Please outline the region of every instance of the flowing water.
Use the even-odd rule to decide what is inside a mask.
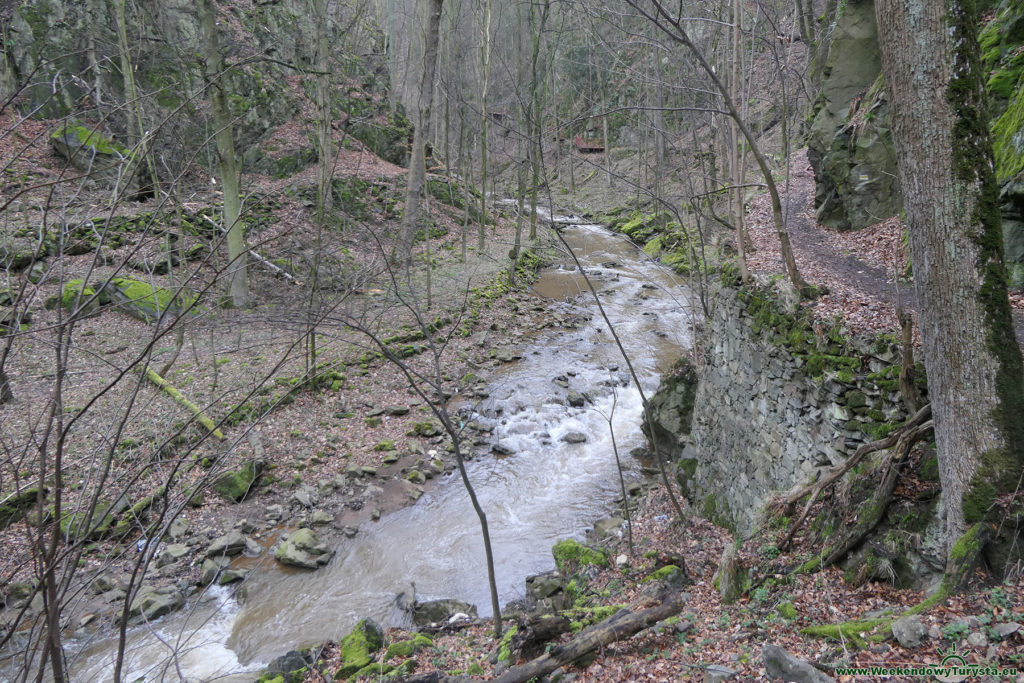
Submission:
[[[552,569],[551,545],[566,537],[580,538],[595,520],[610,513],[621,492],[612,444],[612,426],[622,463],[632,469],[626,476],[640,476],[627,452],[640,443],[641,397],[579,271],[570,264],[544,271],[535,286],[537,295],[562,301],[566,311],[590,317],[576,329],[547,329],[521,350],[524,358],[495,372],[487,399],[473,406],[473,419],[494,426],[493,438],[513,447],[514,455],[479,457],[466,465],[490,525],[501,604],[523,596],[525,576]],[[343,636],[360,617],[369,616],[387,624],[403,625],[406,616],[395,606],[395,596],[414,584],[417,599],[456,598],[478,605],[482,617],[491,613],[483,546],[476,517],[457,475],[448,477],[416,503],[364,526],[355,537],[341,542],[331,563],[316,572],[282,571],[271,558],[264,559],[265,570],[254,572],[244,584],[245,599],[239,605],[224,589],[208,594],[207,601],[130,633],[128,680],[206,680],[232,672],[255,670],[288,650]],[[648,395],[654,392],[660,372],[689,345],[691,324],[685,290],[661,268],[653,264],[624,239],[592,224],[566,226],[562,234],[584,265]],[[75,680],[96,680],[109,670],[109,644],[97,643],[78,653]],[[566,390],[552,381],[561,376],[591,399],[583,408],[566,407]],[[567,444],[561,438],[572,431],[587,435],[584,443]],[[185,653],[172,662],[167,659],[174,649]]]

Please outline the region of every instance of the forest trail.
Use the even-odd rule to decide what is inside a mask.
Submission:
[[[913,284],[902,277],[906,270],[906,246],[901,239],[906,225],[897,218],[891,218],[864,229],[842,233],[817,222],[814,212],[814,177],[804,151],[793,156],[788,177],[780,187],[784,212],[795,257],[802,275],[810,284],[827,286],[829,292],[812,303],[817,319],[827,320],[839,314],[853,331],[869,333],[896,332],[898,328],[895,312],[898,303],[917,314],[917,299]],[[772,224],[768,195],[764,193],[750,200],[747,218],[750,237],[756,250],[748,256],[748,264],[752,273],[773,274],[784,272],[779,254],[779,243]],[[1024,295],[1011,295],[1016,336],[1024,348]]]

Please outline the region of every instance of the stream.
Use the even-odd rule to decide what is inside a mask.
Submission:
[[[534,287],[536,295],[555,300],[565,313],[590,319],[575,329],[547,328],[519,351],[524,358],[495,370],[488,389],[490,397],[472,406],[474,420],[493,426],[493,439],[512,447],[514,455],[477,457],[466,465],[490,525],[501,605],[524,596],[524,578],[552,568],[551,545],[567,537],[581,539],[595,521],[612,513],[621,494],[609,426],[610,420],[628,479],[642,476],[629,451],[642,443],[640,395],[581,275],[571,264],[543,270]],[[383,625],[408,625],[408,616],[396,607],[396,595],[414,587],[417,599],[456,598],[477,605],[481,616],[491,614],[485,559],[477,519],[456,473],[429,490],[417,503],[363,526],[355,537],[341,541],[330,564],[315,572],[281,570],[267,552],[261,560],[267,569],[253,572],[243,585],[244,600],[236,600],[229,589],[212,589],[184,610],[129,632],[126,680],[231,680],[226,675],[258,670],[285,651],[344,636],[359,618],[370,616]],[[660,373],[690,344],[691,325],[685,289],[665,269],[654,264],[626,240],[597,225],[566,225],[561,233],[585,267],[649,397],[655,390]],[[110,679],[110,641],[90,644],[73,657],[73,680]],[[566,407],[566,390],[552,380],[565,377],[570,389],[585,393],[591,399],[581,408]],[[567,443],[561,439],[572,431],[586,436],[585,443]]]

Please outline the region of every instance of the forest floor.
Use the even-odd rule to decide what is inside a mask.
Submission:
[[[327,512],[332,521],[316,530],[328,542],[399,506],[410,504],[438,479],[428,463],[438,457],[450,473],[449,442],[443,434],[417,435],[416,424],[430,420],[428,400],[415,394],[396,365],[365,355],[376,349],[371,338],[352,334],[351,321],[380,337],[409,331],[413,311],[389,292],[388,252],[397,224],[388,200],[400,200],[401,170],[357,149],[341,152],[338,176],[361,179],[362,219],[326,239],[329,253],[352,256],[331,264],[355,275],[333,286],[343,294],[327,302],[318,330],[319,362],[330,362],[331,382],[303,389],[304,299],[299,289],[256,264],[249,269],[256,307],[244,310],[210,308],[186,320],[184,349],[179,357],[168,331],[110,310],[78,322],[71,381],[64,402],[74,410],[86,409],[112,368],[126,369],[139,361],[148,345],[155,367],[175,358],[167,377],[216,419],[224,418],[256,387],[300,387],[258,418],[224,425],[229,449],[193,433],[187,458],[220,460],[216,473],[255,456],[267,461],[269,473],[241,505],[207,494],[200,506],[183,508],[188,559],[150,572],[147,582],[194,582],[203,552],[212,539],[233,529],[253,527],[252,537],[267,548],[284,532],[311,519],[315,508]],[[810,552],[799,545],[781,554],[773,531],[747,541],[740,550],[740,563],[756,568],[767,555],[778,573],[732,605],[723,604],[713,580],[721,556],[733,535],[691,513],[677,522],[664,490],[655,486],[634,511],[632,549],[623,537],[605,542],[612,566],[589,568],[578,586],[579,607],[644,604],[650,594],[644,579],[668,563],[686,569],[688,602],[680,617],[604,648],[592,662],[567,670],[567,681],[766,680],[760,649],[770,642],[821,666],[937,664],[954,643],[968,661],[1023,666],[1024,634],[1012,626],[1024,622],[1024,581],[986,586],[937,606],[923,616],[930,633],[922,646],[908,651],[889,638],[866,647],[800,635],[800,628],[905,610],[919,602],[923,594],[876,583],[848,587],[837,568],[808,575],[787,572]],[[468,261],[461,261],[462,208],[433,201],[438,235],[417,254],[434,260],[433,301],[417,309],[422,319],[450,318],[449,328],[466,332],[447,336],[439,355],[445,392],[472,394],[538,330],[562,324],[533,295],[503,285],[515,219],[503,216],[485,230],[485,250],[477,251],[469,234]],[[894,331],[892,305],[898,286],[889,284],[904,267],[898,256],[901,226],[891,222],[849,236],[815,227],[807,199],[814,194],[805,163],[796,159],[791,181],[794,244],[804,277],[831,290],[814,303],[823,319],[843,311],[854,329]],[[111,396],[82,438],[106,438],[121,426],[113,482],[147,491],[157,489],[166,435],[160,428],[188,416],[161,393],[137,381]],[[39,423],[53,385],[52,354],[42,336],[23,335],[8,366],[16,402],[3,408],[5,454],[2,489],[19,480]],[[254,246],[270,259],[305,263],[316,240],[309,197],[316,169],[311,167],[286,180],[250,176],[256,194],[273,196],[273,219],[253,233]],[[437,633],[433,645],[412,655],[418,670],[488,678],[498,669],[492,657],[499,649],[484,622]],[[60,165],[45,143],[46,123],[30,121],[0,151],[6,168],[44,182],[60,175]],[[110,575],[119,583],[137,567],[136,535],[81,548],[82,576]],[[4,588],[31,575],[31,528],[20,521],[0,533],[6,551],[1,566]],[[782,272],[762,197],[751,202],[752,269],[766,273]],[[66,620],[95,632],[113,624],[113,607],[88,594],[67,611]],[[4,214],[7,228],[37,220],[52,201],[43,193],[21,195]],[[44,278],[27,290],[36,303],[59,292],[60,281]],[[48,330],[60,323],[55,313],[34,305],[33,329]],[[432,354],[421,348],[407,360],[415,370],[433,372]],[[64,258],[66,277],[89,270],[90,256]],[[217,196],[199,192],[188,199],[186,209],[215,205]],[[321,650],[323,668],[333,672],[338,655],[335,643]],[[211,473],[193,469],[181,489],[211,481]],[[137,398],[132,421],[124,422],[115,408]],[[215,283],[220,271],[201,266],[199,277]],[[285,511],[282,519],[266,519],[265,511],[276,504]],[[84,483],[89,460],[68,479]],[[314,494],[314,506],[300,503],[302,491]],[[128,208],[136,214],[157,209],[145,204]],[[409,635],[394,629],[386,635],[393,642]],[[307,682],[332,678],[310,670]],[[272,560],[262,570],[281,571]],[[414,291],[425,292],[421,275]]]

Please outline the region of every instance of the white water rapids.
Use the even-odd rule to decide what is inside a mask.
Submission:
[[[628,450],[642,443],[640,395],[606,326],[578,272],[570,265],[544,272],[536,286],[538,294],[566,300],[567,310],[589,315],[590,321],[575,329],[547,329],[522,351],[523,359],[497,370],[489,387],[491,397],[474,406],[478,420],[494,425],[493,438],[510,444],[517,452],[509,457],[483,456],[468,463],[469,473],[490,524],[501,604],[523,596],[525,576],[552,569],[551,545],[566,537],[580,538],[594,521],[610,513],[620,492],[608,420],[611,416],[619,453],[632,478],[639,476]],[[455,598],[476,604],[482,616],[491,612],[484,555],[477,519],[457,475],[451,476],[412,505],[363,526],[355,537],[341,542],[331,563],[316,572],[282,572],[268,556],[244,584],[245,600],[238,604],[226,589],[217,589],[185,610],[130,631],[125,680],[224,680],[227,674],[257,670],[285,651],[343,636],[360,617],[368,616],[386,624],[401,623],[404,616],[394,606],[395,595],[414,583],[418,599]],[[625,346],[649,396],[656,387],[660,371],[690,344],[690,317],[685,288],[626,241],[593,224],[567,227],[563,233],[593,280],[608,315]],[[110,641],[83,646],[71,657],[75,681],[110,680]],[[581,408],[566,407],[564,390],[551,380],[567,374],[570,388],[585,393],[593,400]],[[586,434],[587,442],[571,445],[560,440],[568,431]]]

